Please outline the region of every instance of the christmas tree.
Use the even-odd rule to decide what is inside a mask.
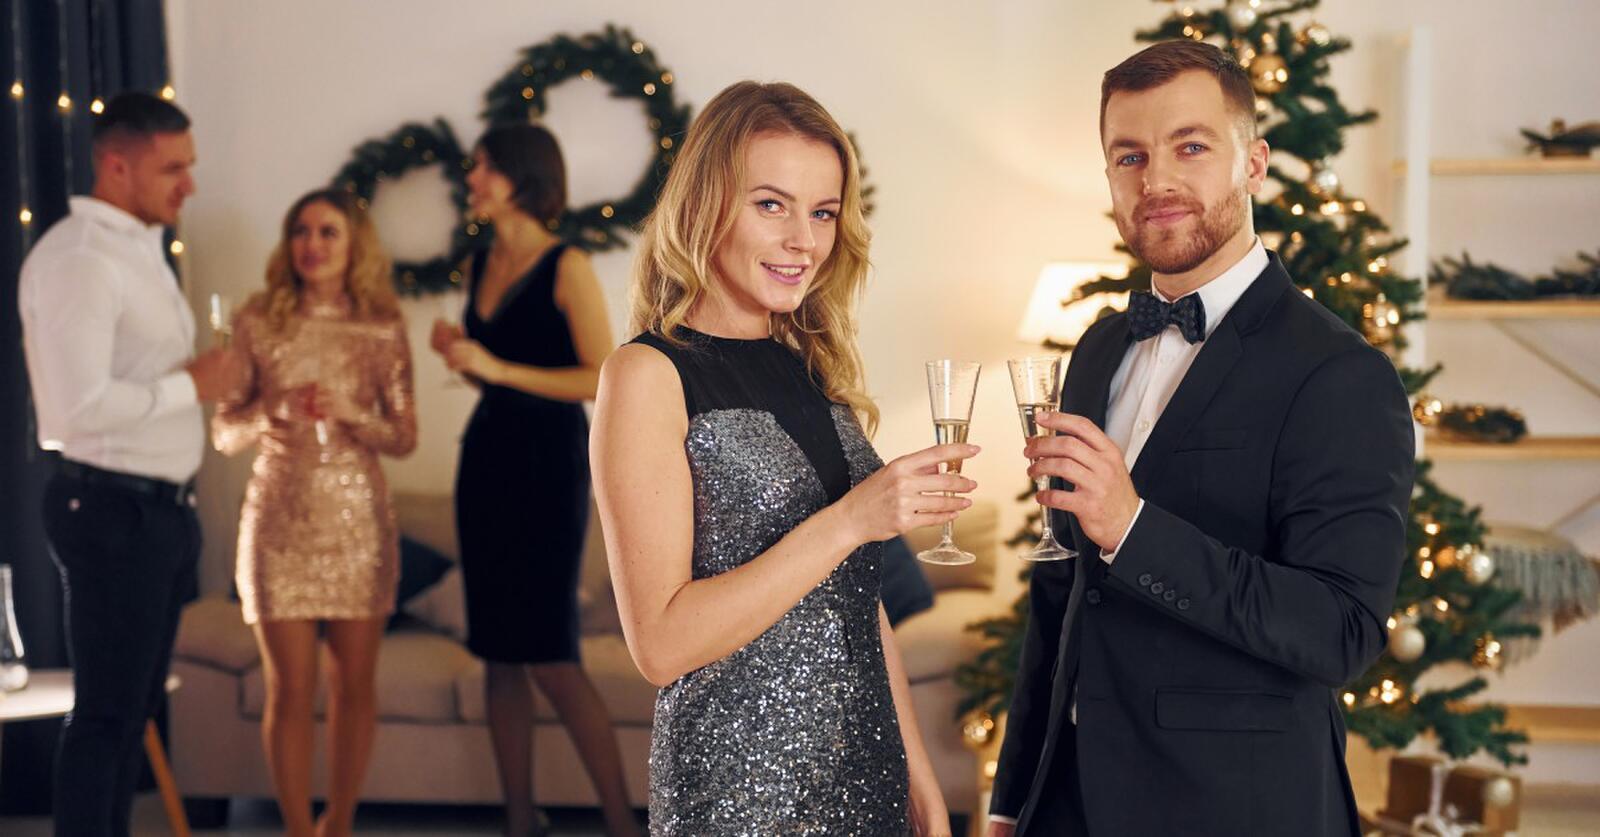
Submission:
[[[1268,186],[1254,203],[1254,227],[1269,248],[1275,249],[1304,292],[1363,333],[1371,343],[1397,358],[1405,346],[1405,326],[1419,318],[1424,281],[1392,272],[1388,258],[1405,246],[1361,199],[1347,192],[1329,161],[1342,150],[1344,130],[1376,120],[1374,111],[1349,112],[1328,82],[1329,59],[1351,48],[1315,21],[1294,22],[1321,0],[1233,0],[1209,11],[1178,5],[1156,28],[1137,34],[1141,42],[1186,38],[1210,41],[1230,51],[1255,81],[1259,130],[1273,151]],[[1444,663],[1458,662],[1495,670],[1503,663],[1502,640],[1539,634],[1536,626],[1516,622],[1508,615],[1521,594],[1492,584],[1493,558],[1481,549],[1485,530],[1477,510],[1433,483],[1426,460],[1419,462],[1408,527],[1407,556],[1389,625],[1389,649],[1365,674],[1340,690],[1348,727],[1376,749],[1404,747],[1421,734],[1431,734],[1443,752],[1458,760],[1484,750],[1507,766],[1527,761],[1515,748],[1528,738],[1506,726],[1504,708],[1470,700],[1488,685],[1481,675],[1441,688],[1417,686],[1420,676]],[[971,625],[987,645],[975,660],[958,670],[969,741],[981,745],[1009,702],[1029,606],[1024,594],[1007,615]],[[1483,410],[1477,407],[1446,409],[1420,391],[1440,368],[1398,369],[1421,422],[1432,425],[1443,417]],[[1150,287],[1150,268],[1134,262],[1126,279],[1103,278],[1085,285],[1066,303]],[[1026,529],[1012,543],[1018,545],[1029,537]]]

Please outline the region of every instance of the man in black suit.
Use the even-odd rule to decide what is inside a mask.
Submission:
[[[1254,234],[1250,208],[1266,177],[1269,148],[1256,134],[1253,90],[1246,72],[1218,48],[1175,40],[1148,47],[1106,74],[1102,89],[1101,133],[1116,223],[1131,251],[1153,270],[1154,294],[1135,295],[1127,312],[1104,318],[1084,333],[1071,360],[1060,410],[1040,420],[1060,435],[1030,441],[1031,474],[1056,480],[1040,497],[1075,541],[1080,558],[1036,567],[1031,581],[1031,613],[993,795],[989,835],[1296,835],[1356,835],[1357,815],[1343,758],[1344,729],[1334,690],[1366,669],[1381,651],[1403,557],[1415,442],[1408,403],[1392,364],[1352,329],[1297,289],[1279,259]]]

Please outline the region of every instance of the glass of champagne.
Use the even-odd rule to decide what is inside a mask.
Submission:
[[[981,365],[976,362],[940,360],[928,362],[926,367],[930,405],[937,444],[958,444],[967,442],[971,416]],[[943,524],[941,541],[936,545],[917,554],[918,559],[931,564],[956,565],[972,563],[976,556],[959,548],[953,541],[953,521]],[[962,461],[958,459],[940,464],[940,473],[960,473]]]
[[[1025,438],[1050,436],[1053,432],[1038,425],[1036,418],[1038,411],[1058,409],[1061,383],[1061,358],[1057,356],[1037,356],[1008,361],[1010,376]],[[1019,555],[1023,560],[1039,562],[1063,560],[1077,557],[1077,552],[1062,546],[1054,536],[1050,521],[1050,509],[1041,505],[1041,539],[1032,549]],[[1039,477],[1034,480],[1036,489],[1042,491],[1048,487],[1049,477]]]
[[[208,313],[208,320],[213,336],[213,345],[220,346],[226,348],[230,347],[233,328],[232,317],[232,307],[230,298],[222,294],[214,293],[209,296]]]
[[[456,299],[455,293],[441,292],[435,296],[438,319],[455,330],[459,334],[464,334],[463,321],[463,313],[464,303]],[[465,378],[459,371],[447,368],[447,376],[444,384],[445,388],[461,388],[469,386]]]

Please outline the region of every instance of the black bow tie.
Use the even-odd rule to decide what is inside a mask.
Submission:
[[[1170,325],[1176,326],[1184,338],[1192,344],[1205,340],[1205,313],[1203,304],[1198,294],[1192,293],[1172,303],[1162,301],[1149,292],[1136,291],[1131,293],[1127,311],[1132,334],[1136,340],[1146,340],[1159,334]]]

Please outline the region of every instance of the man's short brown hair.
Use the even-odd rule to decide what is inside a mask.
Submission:
[[[1163,85],[1183,73],[1196,70],[1208,72],[1216,78],[1228,103],[1246,128],[1245,138],[1252,139],[1256,136],[1256,97],[1249,74],[1239,63],[1221,49],[1211,44],[1185,39],[1159,42],[1140,51],[1105,73],[1103,78],[1100,106],[1100,125],[1103,133],[1106,106],[1113,93],[1120,92],[1139,92]]]

